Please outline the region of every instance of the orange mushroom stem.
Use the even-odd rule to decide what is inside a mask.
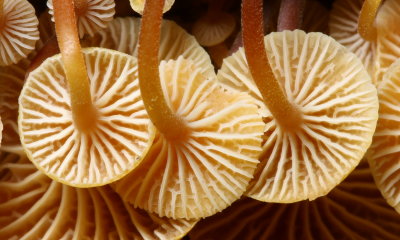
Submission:
[[[267,107],[278,123],[287,130],[297,129],[301,122],[302,117],[300,111],[291,103],[289,101],[278,81],[275,77],[268,60],[266,53],[264,44],[263,21],[263,0],[243,0],[242,9],[242,19],[243,43],[246,57],[252,77],[260,92]]]
[[[278,18],[277,30],[279,31],[290,30],[300,29],[302,25],[304,9],[305,7],[305,0],[282,0],[280,8],[280,10]]]
[[[362,38],[368,41],[375,41],[376,37],[376,29],[374,25],[375,19],[377,12],[382,0],[365,0],[362,7],[359,17],[358,26],[358,31]]]
[[[181,117],[175,114],[168,105],[164,96],[160,81],[159,70],[159,61],[158,56],[160,41],[162,14],[164,4],[164,0],[155,0],[151,1],[146,1],[143,14],[139,36],[138,61],[138,67],[139,83],[143,101],[149,116],[152,122],[158,130],[168,139],[177,139],[187,136],[187,129],[184,122]]]
[[[96,118],[96,113],[91,98],[89,81],[86,66],[83,55],[81,51],[81,46],[79,41],[77,25],[74,7],[74,0],[53,0],[55,24],[57,39],[61,54],[70,94],[72,112],[74,123],[79,130],[84,131],[88,130],[93,124]]]
[[[0,0],[0,21],[4,20],[3,19],[3,14],[4,4],[4,0]]]
[[[55,36],[52,36],[46,43],[37,53],[36,55],[33,59],[26,72],[26,77],[24,78],[27,78],[30,72],[31,72],[41,65],[46,59],[60,52],[57,40]]]

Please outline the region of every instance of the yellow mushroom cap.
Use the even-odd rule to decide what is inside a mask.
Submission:
[[[26,58],[29,53],[34,50],[36,41],[39,39],[38,24],[38,20],[35,14],[35,10],[31,4],[26,0],[4,0],[3,17],[0,21],[0,66],[9,65],[13,63],[17,63],[20,59]]]
[[[263,201],[288,203],[307,199],[311,200],[326,194],[343,180],[357,165],[370,145],[378,116],[378,102],[376,90],[367,72],[358,58],[331,38],[321,33],[311,33],[307,34],[299,30],[268,34],[264,39],[266,50],[271,67],[276,78],[280,83],[289,101],[300,111],[303,120],[298,130],[288,131],[279,125],[264,104],[261,95],[250,74],[244,53],[242,48],[231,56],[225,59],[221,68],[217,75],[219,80],[224,87],[249,93],[257,102],[261,109],[266,125],[264,132],[265,140],[263,147],[263,153],[253,179],[245,195]]]
[[[86,0],[86,4],[84,8],[80,10],[75,11],[78,18],[77,24],[78,22],[78,28],[80,39],[86,34],[92,36],[99,30],[107,27],[107,23],[114,19],[113,18],[115,13],[115,4],[114,0]],[[54,15],[53,6],[52,0],[48,0],[47,5],[49,9],[49,13],[53,16]],[[54,17],[52,19],[54,22]]]
[[[198,43],[195,38],[174,22],[167,20],[163,20],[161,30],[159,58],[161,60],[177,59],[180,55],[187,59],[191,59],[197,67],[200,67],[207,78],[215,78],[216,74],[215,75],[214,67],[208,54]],[[129,54],[130,55],[137,56],[138,52],[138,42],[140,23],[140,18],[126,17],[124,18],[116,18],[111,22],[109,24],[107,28],[101,31],[91,38],[84,39],[83,46],[100,47],[112,49]]]
[[[399,164],[400,158],[400,146],[399,148],[400,135],[400,60],[397,60],[388,70],[383,77],[383,78],[378,87],[379,105],[379,118],[377,127],[374,135],[373,142],[368,152],[367,156],[377,185],[388,202],[392,206],[400,213],[400,168]]]
[[[358,31],[358,22],[359,16],[364,0],[338,0],[333,3],[333,7],[330,14],[329,25],[329,30],[330,34],[334,39],[354,53],[359,57],[370,74],[373,76],[374,70],[374,59],[376,44],[375,42],[370,42],[362,38]]]
[[[146,0],[130,0],[130,4],[133,10],[141,15],[143,14],[144,8],[144,7]],[[165,0],[163,11],[163,13],[164,13],[170,10],[173,5],[175,1],[176,0]]]
[[[137,58],[115,51],[99,48],[83,49],[84,56],[87,67],[93,104],[97,110],[96,122],[93,122],[92,128],[86,131],[79,131],[74,124],[65,75],[60,55],[49,58],[38,68],[31,72],[25,83],[19,99],[19,131],[22,144],[30,160],[41,170],[53,179],[72,186],[87,187],[103,185],[119,179],[138,165],[153,139],[154,133],[149,127],[150,121],[141,98],[137,74]]]
[[[227,91],[218,86],[215,81],[206,79],[191,62],[180,57],[176,60],[162,61],[160,67],[160,77],[164,95],[173,112],[180,116],[186,124],[188,134],[180,139],[171,140],[158,133],[152,146],[142,163],[133,171],[114,185],[116,190],[125,201],[131,202],[135,206],[162,216],[191,219],[209,216],[225,208],[242,195],[252,177],[258,161],[257,159],[261,151],[261,136],[264,125],[253,100],[246,94],[233,91]]]
[[[200,221],[189,234],[190,240],[217,239],[241,239],[245,240],[262,239],[287,240],[292,239],[314,240],[355,239],[376,239],[395,240],[400,238],[400,215],[387,205],[376,186],[369,170],[368,164],[364,161],[348,176],[348,178],[327,195],[311,202],[305,201],[289,204],[279,204],[265,203],[248,198],[241,199],[222,212]]]
[[[0,158],[0,195],[0,239],[178,239],[185,235],[194,225],[197,221],[177,220],[162,218],[133,207],[126,203],[108,186],[84,189],[70,187],[51,180],[35,168],[35,166],[24,158],[16,155],[1,153]]]

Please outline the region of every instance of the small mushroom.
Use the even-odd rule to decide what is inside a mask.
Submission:
[[[130,0],[130,3],[131,7],[133,10],[141,15],[143,15],[143,12],[146,0]],[[166,0],[163,9],[163,13],[164,13],[170,10],[173,5],[175,1],[176,0]]]
[[[357,57],[331,38],[321,33],[311,33],[307,34],[300,30],[272,33],[262,38],[262,2],[257,0],[245,0],[243,3],[242,16],[244,48],[224,60],[223,65],[217,75],[220,82],[227,88],[249,93],[257,101],[265,121],[263,153],[253,179],[248,188],[246,195],[262,201],[286,203],[315,198],[325,195],[343,180],[359,163],[371,143],[378,116],[378,102],[376,90],[367,72]]]
[[[101,29],[106,28],[108,22],[112,20],[115,13],[115,4],[114,0],[74,0],[74,5],[77,17],[78,28],[80,39],[86,34],[93,36],[97,31]],[[53,0],[48,0],[47,5],[49,9],[49,13],[54,16],[53,4]]]
[[[34,50],[36,41],[39,39],[38,24],[38,20],[35,14],[35,10],[31,4],[26,0],[0,0],[0,66],[11,65],[9,64],[15,63],[24,58],[32,51]]]

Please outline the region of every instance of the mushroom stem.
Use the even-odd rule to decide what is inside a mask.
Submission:
[[[81,46],[79,40],[75,13],[74,10],[74,0],[53,0],[55,24],[57,39],[61,54],[65,73],[69,89],[73,119],[75,124],[80,131],[85,131],[91,128],[96,118],[96,114],[95,109],[92,103],[90,91],[89,81],[87,73],[85,61],[81,50]]]
[[[291,30],[300,29],[302,25],[304,9],[305,7],[305,0],[282,0],[279,13],[278,20],[277,31]]]
[[[80,16],[81,14],[82,16],[85,11],[86,11],[87,7],[87,0],[74,0],[74,5],[76,13],[76,15]]]
[[[3,15],[4,7],[4,0],[0,0],[0,22],[4,21],[3,20],[4,14]]]
[[[57,41],[57,38],[53,35],[46,43],[37,53],[35,57],[33,59],[26,72],[26,77],[24,78],[27,78],[30,72],[31,72],[41,65],[46,59],[55,55],[59,53],[59,49]]]
[[[263,4],[262,0],[243,0],[242,9],[242,20],[243,42],[246,57],[252,77],[260,92],[267,107],[279,124],[287,130],[296,129],[301,123],[302,116],[299,110],[289,102],[285,94],[278,81],[275,77],[269,63],[266,53],[264,44],[263,23]]]
[[[159,72],[159,61],[158,57],[160,41],[162,14],[164,4],[164,0],[155,0],[151,1],[146,1],[142,18],[139,36],[138,63],[139,84],[144,104],[150,118],[155,127],[168,139],[175,139],[187,136],[187,129],[182,119],[173,112],[167,103],[161,86]]]
[[[365,0],[362,7],[359,17],[358,24],[358,31],[361,37],[366,40],[369,41],[375,41],[376,37],[376,29],[374,25],[375,18],[379,7],[381,2],[381,0]]]

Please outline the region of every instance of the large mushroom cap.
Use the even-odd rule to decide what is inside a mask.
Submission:
[[[84,6],[76,11],[79,35],[82,38],[86,34],[92,36],[99,30],[107,27],[107,23],[114,19],[113,18],[115,13],[115,4],[114,0],[88,0],[79,2],[84,2]],[[54,16],[53,5],[52,0],[48,0],[47,5],[49,9],[49,13]],[[52,20],[54,21],[54,17]]]
[[[97,48],[83,50],[87,67],[93,104],[97,110],[97,121],[93,123],[92,129],[85,131],[78,130],[73,121],[69,95],[64,71],[60,55],[49,58],[38,68],[29,74],[19,100],[19,126],[21,141],[30,160],[39,168],[52,178],[69,185],[84,187],[103,185],[118,179],[133,169],[142,159],[152,141],[153,133],[149,129],[150,122],[142,101],[138,84],[136,58],[115,51]]]
[[[182,118],[188,130],[188,135],[175,140],[169,139],[158,133],[151,148],[142,163],[133,171],[115,184],[115,188],[122,198],[135,206],[160,215],[175,218],[198,218],[211,215],[225,208],[242,195],[253,175],[261,149],[261,136],[264,125],[253,100],[246,94],[233,91],[226,91],[216,84],[216,81],[207,80],[191,62],[182,58],[175,60],[163,61],[160,66],[160,76],[164,94],[173,112]]]
[[[374,69],[374,58],[376,43],[368,41],[362,38],[358,31],[358,22],[359,16],[364,0],[338,0],[333,3],[333,8],[330,13],[329,28],[330,35],[341,44],[357,55],[359,57],[370,74],[373,75]]]
[[[222,212],[199,222],[189,234],[190,240],[216,239],[235,240],[271,239],[278,240],[293,240],[297,239],[308,240],[360,239],[375,239],[396,240],[400,238],[400,215],[389,206],[382,197],[374,182],[366,162],[364,161],[350,174],[346,180],[326,196],[319,198],[312,202],[306,201],[289,204],[277,204],[265,203],[246,198],[236,202]]]
[[[374,176],[377,184],[383,195],[387,199],[388,203],[396,209],[400,214],[400,168],[399,164],[400,158],[400,146],[399,148],[400,135],[400,60],[397,60],[389,69],[385,74],[382,81],[378,87],[379,100],[380,104],[378,125],[373,140],[373,142],[367,156]]]
[[[3,8],[3,16],[0,20],[0,66],[8,65],[15,63],[24,58],[35,48],[35,42],[39,39],[38,24],[38,20],[35,14],[35,10],[31,4],[26,0],[5,0]]]
[[[79,189],[67,186],[51,180],[35,168],[33,164],[23,158],[19,159],[17,155],[1,153],[0,158],[0,203],[0,239],[7,239],[178,239],[185,235],[194,225],[197,221],[177,220],[161,218],[153,214],[149,214],[142,210],[133,208],[132,205],[126,203],[108,186],[86,189]]]
[[[306,34],[301,30],[269,34],[265,38],[265,45],[269,61],[275,77],[280,83],[288,99],[301,113],[303,121],[297,130],[288,131],[278,124],[265,106],[260,93],[250,74],[244,53],[243,48],[225,60],[217,76],[219,81],[227,88],[248,92],[257,102],[261,109],[266,124],[264,150],[253,179],[246,194],[258,200],[276,202],[292,202],[307,199],[313,199],[326,194],[346,177],[357,165],[370,145],[378,116],[378,102],[376,90],[367,72],[358,58],[331,38],[321,33],[312,33]]]
[[[133,10],[141,15],[143,14],[144,7],[146,0],[130,0],[130,4]],[[163,11],[163,13],[164,13],[170,10],[173,5],[175,1],[176,0],[165,0]]]

